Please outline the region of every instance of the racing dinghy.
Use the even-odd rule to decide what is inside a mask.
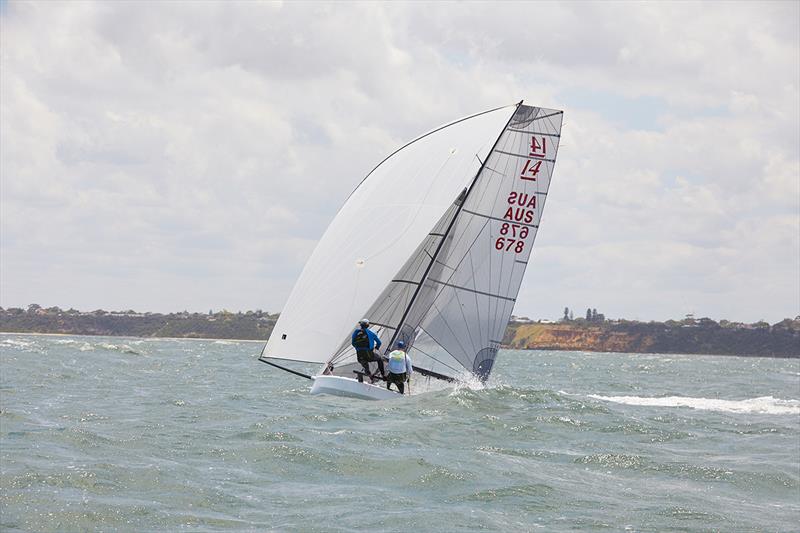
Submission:
[[[399,393],[387,391],[382,380],[372,383],[364,375],[350,340],[359,319],[366,316],[383,343],[379,355],[383,357],[402,339],[414,365],[413,388],[414,395],[456,381],[486,382],[490,375],[528,263],[545,203],[559,145],[563,112],[519,103],[465,117],[421,135],[386,157],[356,187],[329,226],[305,266],[259,359],[277,368],[314,380],[310,392],[377,400],[402,397]],[[321,366],[316,375],[310,375],[287,366],[292,361]]]

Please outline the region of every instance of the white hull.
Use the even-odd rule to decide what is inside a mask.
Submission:
[[[383,400],[400,398],[403,396],[398,393],[376,385],[372,385],[368,383],[361,383],[354,379],[339,376],[325,375],[314,376],[314,381],[310,393],[313,394],[326,394],[370,400]]]

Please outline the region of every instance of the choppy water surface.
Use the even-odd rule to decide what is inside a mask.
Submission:
[[[798,531],[800,522],[800,360],[727,357],[508,351],[500,354],[490,388],[446,390],[392,402],[372,402],[308,395],[306,382],[255,361],[260,344],[240,342],[0,335],[0,460],[0,529],[6,531],[166,530],[349,531],[355,530],[432,531],[599,531]]]

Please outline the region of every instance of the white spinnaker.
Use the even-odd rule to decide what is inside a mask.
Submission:
[[[502,130],[517,107],[508,106],[457,121],[417,138],[382,162],[353,192],[327,229],[305,266],[262,353],[262,357],[322,363],[330,358],[348,333],[371,305],[453,202],[459,191],[469,185]]]

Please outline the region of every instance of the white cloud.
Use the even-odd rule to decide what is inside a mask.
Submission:
[[[332,4],[310,3],[161,3],[143,8],[134,2],[45,4],[11,2],[0,15],[0,172],[0,303],[164,310],[222,308],[280,309],[307,255],[350,190],[374,164],[407,139],[455,117],[518,100],[566,110],[563,145],[534,258],[517,307],[518,314],[557,317],[564,306],[595,307],[608,315],[667,319],[687,312],[742,320],[777,319],[800,313],[800,129],[798,3],[530,3]],[[657,121],[647,131],[637,127],[633,117],[644,101]]]

